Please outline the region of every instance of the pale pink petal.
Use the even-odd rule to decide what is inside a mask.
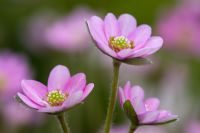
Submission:
[[[54,67],[49,76],[48,83],[48,88],[49,92],[53,90],[61,90],[65,89],[67,83],[69,78],[70,78],[70,73],[67,67],[66,67],[62,65],[56,65],[58,66]]]
[[[62,106],[53,106],[55,107],[51,106],[53,107],[49,106],[48,107],[42,108],[38,110],[38,112],[47,113],[57,113],[63,111],[63,110]]]
[[[115,14],[109,13],[105,16],[104,22],[104,26],[105,34],[107,38],[108,41],[110,37],[115,37],[119,35],[119,25],[117,20],[115,16],[113,15]]]
[[[121,60],[122,60],[128,57],[132,54],[133,50],[134,49],[125,49],[121,50],[121,51],[117,53],[118,58]]]
[[[145,57],[154,53],[159,50],[162,46],[163,42],[163,39],[160,37],[151,37],[147,42],[144,47],[145,48],[142,48],[132,52],[129,57],[129,58],[138,57]]]
[[[17,96],[28,106],[35,109],[39,109],[42,107],[32,101],[27,97],[24,95],[20,93],[17,93]]]
[[[146,43],[144,48],[149,49],[147,48],[151,49],[153,49],[144,55],[145,56],[147,56],[152,54],[156,52],[162,47],[163,43],[163,39],[161,37],[155,36],[153,37],[152,37],[146,42],[148,43]]]
[[[123,107],[123,105],[126,99],[125,98],[124,92],[122,88],[120,86],[119,89],[119,93],[118,91],[119,95],[119,98],[121,107]]]
[[[100,44],[107,44],[108,42],[104,33],[104,23],[102,19],[96,16],[91,17],[88,21],[87,19],[87,22],[90,33],[95,41],[99,43]]]
[[[146,112],[145,104],[144,104],[143,100],[137,97],[131,99],[132,106],[133,106],[135,110],[138,115],[142,114]]]
[[[94,83],[89,83],[91,84],[88,84],[85,88],[83,92],[82,100],[84,100],[90,93],[93,89],[94,87]]]
[[[140,124],[150,124],[154,122],[157,118],[159,116],[159,112],[158,111],[154,111],[152,112],[148,112],[141,115],[139,115],[139,120]]]
[[[26,95],[29,98],[36,103],[42,106],[45,106],[46,104],[46,103],[43,99],[47,98],[46,97],[47,91],[47,87],[41,83],[37,81],[31,80],[22,80],[21,84],[23,91]]]
[[[138,47],[142,46],[150,37],[151,35],[151,27],[147,25],[143,24],[144,25],[141,25],[134,30],[136,31],[133,31],[133,32],[129,34],[128,38],[132,41],[133,41],[135,46]]]
[[[153,111],[157,110],[160,104],[160,102],[158,98],[148,98],[145,102],[145,106],[147,111]]]
[[[130,92],[131,88],[131,84],[130,81],[127,81],[127,82],[124,87],[124,92],[125,98],[131,100],[130,97],[131,93]]]
[[[76,105],[81,102],[82,99],[81,98],[83,94],[83,92],[82,91],[78,91],[78,92],[73,93],[67,97],[66,101],[64,102],[62,106],[64,109],[68,109]]]
[[[70,78],[66,86],[66,89],[62,91],[69,93],[69,94],[77,91],[82,90],[85,88],[86,84],[86,77],[84,73],[79,73],[75,75]]]
[[[169,121],[177,119],[179,117],[176,115],[172,115],[171,112],[165,110],[161,110],[163,111],[160,111],[160,113],[157,119],[156,118],[156,123],[160,123]]]
[[[132,98],[136,98],[142,100],[143,100],[144,96],[144,91],[140,86],[136,85],[137,86],[133,86],[131,89],[130,96],[131,100]]]
[[[146,112],[146,110],[145,105],[143,101],[144,97],[144,93],[143,89],[139,86],[134,86],[130,89],[129,93],[130,99],[132,104],[134,108],[137,113],[137,114],[141,114],[145,112]]]
[[[119,17],[118,21],[120,29],[120,34],[126,36],[127,36],[136,29],[137,23],[135,18],[129,14],[123,14]]]
[[[116,53],[108,46],[108,40],[107,40],[105,35],[104,32],[104,22],[101,20],[102,19],[96,16],[94,16],[90,18],[87,22],[89,31],[91,35],[96,43],[96,46],[104,53],[113,57],[116,57]]]

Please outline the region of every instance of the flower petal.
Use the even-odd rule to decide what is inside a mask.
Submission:
[[[125,49],[121,50],[121,51],[117,53],[118,59],[122,60],[128,57],[129,57],[133,50],[134,49]]]
[[[65,88],[69,78],[70,78],[70,73],[67,67],[66,67],[62,65],[56,65],[58,66],[54,67],[49,76],[48,83],[48,88],[49,92],[55,90],[60,89],[58,90],[63,90]]]
[[[39,109],[42,107],[38,105],[32,101],[27,97],[24,95],[20,93],[17,93],[17,96],[28,106],[35,109]]]
[[[159,115],[156,121],[156,123],[160,123],[170,121],[178,118],[178,116],[176,115],[172,115],[171,112],[165,110],[161,110],[163,111],[160,111]]]
[[[105,35],[104,32],[104,22],[101,20],[102,19],[96,16],[94,16],[92,17],[87,21],[88,27],[89,30],[91,35],[96,43],[96,46],[104,53],[110,56],[115,57],[116,57],[116,53],[108,46],[108,40],[107,40]]]
[[[129,101],[130,99],[131,101],[130,96],[131,82],[129,81],[128,80],[124,86],[124,94],[126,99],[125,100],[129,99]]]
[[[48,104],[42,99],[45,99],[47,92],[47,87],[41,83],[37,81],[31,80],[22,80],[21,84],[23,91],[24,92],[26,96],[36,103],[42,106],[46,106]]]
[[[152,37],[146,42],[148,43],[146,43],[144,48],[148,49],[148,48],[152,50],[150,51],[143,56],[147,56],[152,54],[159,50],[162,46],[163,44],[163,39],[161,37],[155,36],[153,37]]]
[[[118,91],[119,95],[119,99],[121,107],[123,107],[123,105],[125,101],[125,97],[123,89],[120,87],[119,88],[119,93]]]
[[[108,41],[110,37],[114,37],[119,35],[119,27],[118,22],[114,14],[110,13],[108,13],[105,17],[104,22],[104,26],[105,34]]]
[[[63,110],[62,106],[58,106],[52,107],[54,106],[47,106],[49,107],[42,108],[38,110],[38,112],[47,113],[57,113],[63,111]]]
[[[157,110],[160,104],[160,102],[158,98],[148,98],[145,102],[145,106],[147,111],[153,111]]]
[[[70,78],[66,86],[66,90],[62,90],[65,92],[69,93],[69,94],[77,91],[82,90],[85,88],[86,84],[86,77],[84,73],[79,73],[75,75]]]
[[[128,38],[133,41],[135,46],[136,46],[136,48],[141,46],[150,38],[151,34],[151,27],[147,25],[143,24],[136,28],[136,30],[129,34]]]
[[[120,34],[126,36],[126,37],[132,32],[136,29],[137,23],[135,18],[129,14],[123,14],[119,17],[118,21],[120,29]]]
[[[154,122],[157,118],[159,116],[159,112],[158,111],[154,111],[152,112],[148,112],[141,115],[139,115],[139,120],[140,124],[150,124]]]
[[[94,83],[89,83],[91,84],[88,84],[85,88],[83,92],[82,100],[84,100],[90,93],[93,89],[94,87]]]
[[[139,49],[131,53],[131,56],[130,54],[129,58],[138,57],[145,57],[154,53],[159,50],[162,46],[163,42],[163,39],[160,37],[151,37],[147,42],[144,47],[144,48]]]
[[[130,96],[131,100],[132,98],[136,98],[142,100],[143,100],[144,96],[144,91],[140,86],[136,85],[131,88]]]
[[[146,112],[146,110],[145,105],[143,101],[144,97],[144,93],[143,89],[139,86],[133,86],[130,91],[129,93],[131,102],[134,108],[137,113],[137,114],[141,114]]]
[[[71,93],[73,94],[69,95],[69,97],[67,97],[66,101],[62,104],[64,105],[62,105],[65,110],[70,108],[76,105],[81,102],[82,99],[81,98],[83,94],[83,92],[81,91],[77,91],[79,92]]]

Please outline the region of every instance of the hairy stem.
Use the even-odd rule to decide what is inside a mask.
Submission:
[[[67,122],[66,122],[64,113],[61,113],[57,115],[58,120],[63,132],[64,133],[70,133],[70,132]]]
[[[120,62],[117,61],[113,59],[113,77],[112,88],[109,100],[109,103],[107,113],[105,122],[104,133],[109,133],[111,126],[113,114],[115,107],[117,96],[117,92],[118,84],[119,74]]]

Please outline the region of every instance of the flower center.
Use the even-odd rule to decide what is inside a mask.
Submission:
[[[66,94],[64,94],[60,91],[59,90],[55,90],[50,92],[47,94],[47,102],[52,106],[58,106],[62,105],[65,100],[68,96],[67,92]]]
[[[109,42],[109,47],[115,51],[116,52],[118,52],[124,49],[133,49],[134,47],[134,42],[133,41],[129,41],[126,37],[122,36],[117,36],[119,37],[110,37]]]

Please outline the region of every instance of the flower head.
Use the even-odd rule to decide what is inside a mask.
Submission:
[[[34,80],[23,80],[21,83],[24,94],[20,93],[18,93],[18,97],[28,106],[37,110],[40,112],[51,113],[57,113],[69,109],[82,102],[89,94],[92,90],[94,86],[93,82],[87,85],[86,84],[86,78],[85,74],[81,73],[79,73],[71,77],[68,68],[64,66],[60,65],[57,65],[51,72],[49,76],[48,83],[48,85],[46,86],[39,82]]]
[[[200,6],[199,1],[189,0],[185,1],[180,1],[183,3],[181,3],[173,9],[171,9],[159,19],[157,28],[159,33],[164,39],[166,44],[165,47],[166,49],[171,51],[174,52],[174,51],[186,53],[193,55],[199,56],[200,46],[200,37],[199,39],[200,33],[200,23],[199,19],[200,15]]]
[[[27,61],[23,56],[9,52],[4,52],[0,53],[0,99],[4,101],[5,103],[8,99],[10,101],[13,97],[13,95],[17,93],[20,89],[20,84],[21,80],[25,78],[29,78],[31,75],[31,71]]]
[[[93,11],[90,10],[86,8],[80,8],[74,10],[68,15],[56,21],[50,25],[48,27],[45,33],[46,42],[50,47],[69,52],[78,52],[87,49],[89,45],[88,45],[90,42],[90,37],[87,32],[87,27],[86,29],[84,20],[87,19],[93,15]]]
[[[87,22],[90,33],[92,37],[96,43],[97,47],[103,52],[108,55],[119,60],[121,60],[139,57],[145,57],[154,53],[161,48],[163,42],[162,38],[157,36],[151,37],[151,27],[145,24],[141,25],[137,27],[136,20],[134,17],[128,14],[123,14],[117,19],[112,13],[108,13],[105,18],[104,20],[96,16],[91,17]]]
[[[139,86],[131,86],[130,82],[127,82],[123,90],[120,86],[119,91],[120,103],[122,107],[126,101],[129,100],[136,113],[138,121],[139,121],[138,125],[153,125],[165,123],[176,120],[179,117],[176,115],[172,115],[169,111],[165,110],[159,110],[158,108],[160,103],[159,99],[155,98],[149,98],[144,101],[144,93],[143,89]]]

